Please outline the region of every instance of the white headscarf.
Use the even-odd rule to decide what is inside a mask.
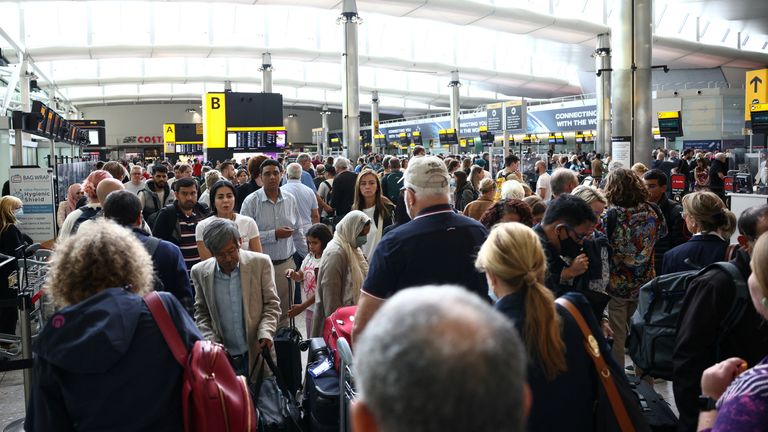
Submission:
[[[345,215],[342,219],[336,226],[336,230],[332,242],[336,244],[346,253],[350,267],[351,286],[353,287],[353,294],[355,305],[358,301],[363,282],[367,272],[367,263],[363,254],[359,247],[357,247],[356,240],[367,223],[371,223],[370,218],[361,211],[357,210],[353,210]]]

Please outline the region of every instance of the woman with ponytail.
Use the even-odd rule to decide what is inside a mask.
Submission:
[[[594,405],[599,383],[592,360],[585,351],[584,338],[576,322],[563,307],[556,305],[554,294],[544,285],[547,261],[538,236],[532,229],[519,223],[511,222],[496,225],[479,251],[475,266],[486,275],[489,286],[497,298],[496,309],[513,320],[526,346],[528,355],[528,380],[533,398],[533,405],[528,420],[528,431],[554,431],[558,430],[595,431]],[[586,300],[580,293],[570,292],[562,296],[578,307],[598,342],[603,356],[614,373],[614,379],[624,376],[611,358],[609,349]]]
[[[708,191],[698,191],[684,196],[682,201],[683,207],[683,219],[687,228],[693,235],[690,240],[671,249],[664,254],[662,274],[666,274],[695,269],[692,265],[699,267],[703,267],[715,262],[724,261],[730,261],[733,250],[728,248],[731,237],[736,228],[737,220],[735,214],[728,209],[717,195]]]

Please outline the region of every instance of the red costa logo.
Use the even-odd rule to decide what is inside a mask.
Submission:
[[[138,136],[137,138],[137,142],[141,144],[162,144],[163,142],[163,137],[161,136]]]

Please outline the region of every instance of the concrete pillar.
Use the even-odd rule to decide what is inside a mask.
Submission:
[[[375,135],[379,133],[379,100],[378,91],[372,91],[371,108],[371,115],[372,135]]]
[[[653,146],[651,127],[652,122],[651,91],[651,61],[652,39],[652,0],[616,0],[611,25],[611,41],[614,70],[612,82],[612,136],[631,137],[631,163],[641,162],[646,164],[650,163]]]
[[[342,95],[343,103],[342,109],[343,113],[343,137],[344,143],[347,147],[347,156],[354,165],[361,153],[360,138],[359,78],[358,63],[358,25],[360,21],[357,11],[355,0],[343,0],[342,13],[339,21],[344,27],[344,44],[341,62],[343,69]]]
[[[610,36],[608,33],[598,35],[597,46],[594,54],[596,70],[598,74],[596,86],[597,116],[597,130],[596,151],[604,155],[610,151],[611,139],[611,70],[611,59]]]
[[[653,147],[652,120],[653,115],[651,91],[652,75],[652,41],[653,19],[653,0],[634,0],[634,39],[633,44],[635,69],[633,94],[634,98],[633,103],[634,120],[633,141],[633,163],[640,162],[647,164],[651,162]]]
[[[452,89],[450,101],[451,127],[452,128],[456,129],[457,135],[459,131],[459,122],[460,100],[460,96],[459,89],[461,86],[459,79],[459,75],[458,70],[451,71],[451,81],[448,86]]]
[[[329,148],[328,135],[329,129],[328,122],[328,118],[331,113],[328,108],[327,104],[322,106],[321,114],[323,135],[320,143],[318,151],[321,155],[326,156],[330,154]]]
[[[20,100],[23,113],[24,112],[29,113],[31,109],[30,88],[30,77],[28,74],[28,61],[25,57],[19,69],[19,78]],[[15,165],[24,165],[24,156],[23,144],[25,136],[29,139],[29,135],[24,133],[17,129],[15,133],[14,154],[13,160]]]
[[[273,70],[271,60],[271,53],[262,53],[262,65],[260,69],[259,69],[262,73],[262,83],[263,93],[272,93],[272,72]]]

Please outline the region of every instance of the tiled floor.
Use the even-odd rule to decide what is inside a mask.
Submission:
[[[25,410],[24,403],[23,376],[21,371],[11,371],[13,372],[0,373],[0,431],[5,432],[5,428],[14,421],[23,417]],[[677,410],[674,400],[671,382],[663,381],[653,384],[656,390],[671,406],[673,411],[677,414]],[[296,318],[296,326],[305,337],[306,327],[303,313]],[[306,366],[307,356],[307,352],[302,352],[302,364]],[[13,428],[6,432],[14,432],[22,430]],[[631,364],[631,360],[627,357],[626,364]]]

